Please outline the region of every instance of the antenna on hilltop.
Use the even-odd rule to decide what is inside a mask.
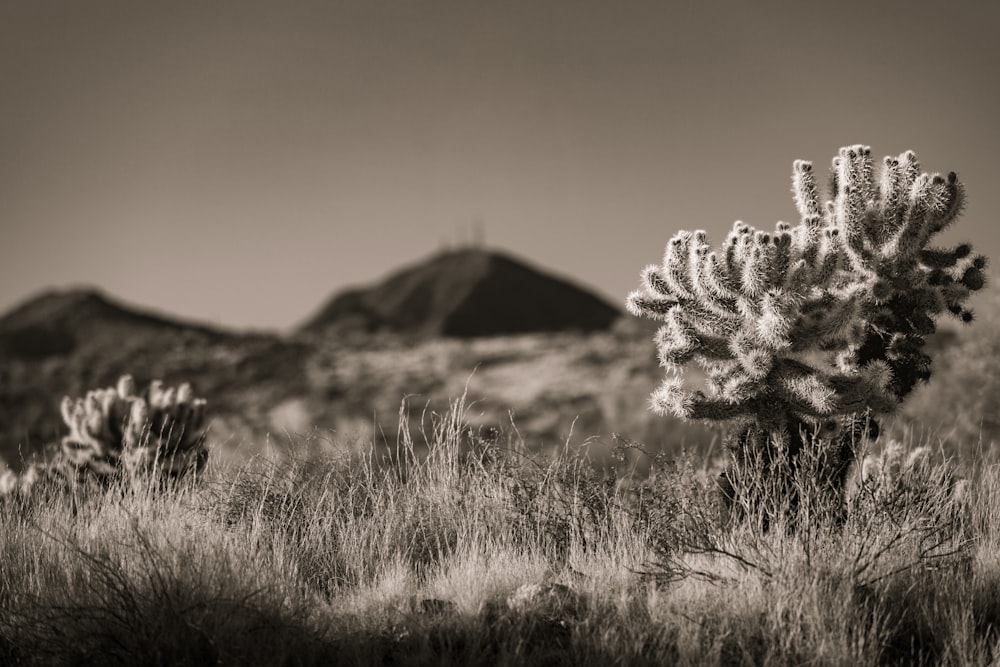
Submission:
[[[476,218],[469,223],[456,223],[455,227],[454,244],[454,248],[458,250],[463,249],[481,249],[485,247],[486,243],[486,239],[485,224],[481,218]],[[442,246],[448,248],[451,244],[443,243]]]
[[[476,218],[466,223],[455,222],[453,233],[450,238],[446,236],[441,237],[439,247],[441,252],[460,251],[466,249],[484,249],[486,245],[486,235],[485,224],[481,218]]]
[[[472,235],[472,247],[479,249],[485,248],[486,242],[485,224],[482,218],[477,217],[473,222]]]

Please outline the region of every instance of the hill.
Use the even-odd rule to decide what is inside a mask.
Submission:
[[[207,338],[220,338],[223,333],[202,325],[184,322],[128,306],[111,299],[94,289],[80,288],[47,291],[23,303],[0,318],[0,358],[38,359],[69,354],[96,338],[112,335],[127,336],[143,336],[166,332],[174,333],[191,332]]]
[[[587,332],[606,329],[621,315],[621,311],[594,295],[563,280],[541,272],[503,254],[475,249],[466,249],[437,255],[424,262],[394,273],[375,286],[347,291],[335,296],[301,328],[302,332],[346,331],[403,333],[426,337],[440,336],[466,338],[537,332],[577,331]]]

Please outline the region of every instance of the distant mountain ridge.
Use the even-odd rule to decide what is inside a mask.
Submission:
[[[535,332],[578,331],[586,332],[607,329],[622,315],[622,311],[597,295],[562,278],[556,277],[503,253],[478,249],[464,249],[439,253],[423,261],[394,271],[375,285],[338,291],[297,331],[315,333],[327,330],[400,333],[462,338]],[[0,315],[0,355],[40,357],[71,352],[76,339],[112,328],[142,332],[189,332],[213,337],[242,335],[213,325],[194,322],[123,303],[93,287],[46,290]]]
[[[108,296],[100,290],[92,287],[47,290],[15,307],[0,317],[0,331],[10,330],[44,322],[63,321],[90,317],[139,324],[177,328],[195,328],[205,330],[214,329],[210,326],[183,321],[179,318],[151,312],[141,307],[128,305]]]
[[[93,288],[74,288],[63,290],[48,290],[16,307],[0,317],[0,355],[19,358],[40,358],[71,353],[85,338],[98,335],[131,334],[142,335],[154,332],[192,332],[209,337],[225,336],[223,331],[204,325],[187,322],[122,304]]]
[[[605,329],[621,316],[621,311],[597,296],[566,281],[546,274],[504,254],[478,249],[466,249],[441,253],[421,263],[398,271],[371,287],[349,290],[336,295],[300,328],[301,332],[345,331],[384,332],[464,338],[537,332],[574,331],[588,332]]]

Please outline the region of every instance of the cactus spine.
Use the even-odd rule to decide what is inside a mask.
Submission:
[[[667,377],[652,396],[652,410],[686,419],[708,419],[736,424],[729,446],[738,460],[750,453],[768,458],[782,449],[793,456],[810,442],[834,452],[830,479],[841,487],[852,455],[850,441],[863,435],[872,417],[892,413],[917,382],[930,378],[930,359],[922,350],[926,336],[935,330],[935,318],[947,312],[969,323],[973,314],[964,306],[970,294],[984,286],[985,257],[973,256],[967,243],[948,250],[929,246],[931,239],[957,219],[964,203],[964,188],[954,175],[922,174],[913,151],[885,158],[877,175],[868,146],[842,147],[832,164],[832,199],[821,203],[812,163],[799,160],[793,164],[792,193],[801,219],[798,227],[779,222],[773,232],[758,231],[738,221],[720,248],[710,248],[704,232],[680,232],[668,243],[662,265],[644,269],[640,288],[627,297],[629,312],[664,322],[655,339]],[[706,373],[706,388],[693,391],[685,386],[683,368],[693,362]],[[877,423],[867,431],[877,435]]]

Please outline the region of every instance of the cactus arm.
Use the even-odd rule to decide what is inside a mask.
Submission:
[[[792,189],[794,199],[798,212],[803,220],[813,217],[819,218],[822,213],[812,163],[804,160],[796,160],[793,164]]]
[[[738,402],[707,398],[702,392],[689,392],[683,389],[680,379],[675,376],[667,378],[651,396],[651,407],[654,412],[663,415],[672,415],[680,418],[694,420],[728,420],[751,414],[758,408],[758,403],[753,400]]]

